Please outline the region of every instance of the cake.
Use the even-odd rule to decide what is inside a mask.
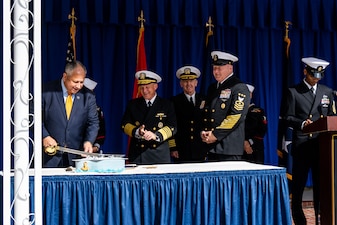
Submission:
[[[80,159],[74,159],[75,165],[75,172],[90,172],[109,173],[113,173],[120,172],[124,171],[125,167],[125,158],[116,156],[111,156],[107,157],[88,157]]]

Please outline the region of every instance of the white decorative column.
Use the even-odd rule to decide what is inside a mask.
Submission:
[[[2,75],[3,81],[3,132],[2,130],[3,138],[3,194],[3,201],[2,205],[3,211],[3,224],[10,224],[10,217],[11,213],[10,208],[10,195],[11,191],[10,186],[10,160],[11,156],[10,152],[11,148],[10,142],[11,136],[10,132],[11,128],[10,121],[11,116],[10,109],[10,105],[11,81],[11,76],[10,57],[11,53],[10,42],[10,30],[11,32],[10,23],[10,19],[11,15],[10,10],[10,1],[3,1],[3,77]]]
[[[42,210],[41,153],[41,52],[41,4],[40,0],[35,1],[31,0],[20,0],[10,1],[4,0],[3,5],[3,93],[4,98],[3,109],[3,158],[4,162],[3,181],[3,187],[4,191],[3,196],[3,224],[20,224],[24,225],[33,224],[38,225],[42,224]],[[29,182],[29,168],[35,166],[31,171],[35,175],[31,182],[35,182],[34,188],[35,196],[34,200],[30,198]],[[14,190],[11,189],[11,168],[14,168]],[[34,201],[34,209],[30,209],[30,201]],[[10,199],[12,190],[14,198]],[[33,158],[35,163],[32,165]]]
[[[29,20],[29,6],[28,2],[22,1],[14,2],[13,31],[13,36],[12,49],[14,49],[13,62],[14,81],[13,82],[13,114],[14,120],[13,122],[14,134],[13,140],[14,152],[14,218],[16,224],[28,224],[29,218],[26,217],[29,215],[29,176],[28,172],[29,164],[29,126],[29,106],[30,102],[29,89],[29,53]]]

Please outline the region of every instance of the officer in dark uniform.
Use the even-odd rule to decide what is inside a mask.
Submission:
[[[203,141],[208,144],[209,151],[208,156],[208,161],[218,161],[241,160],[244,149],[245,127],[245,120],[250,101],[249,91],[245,83],[235,76],[233,70],[233,63],[239,60],[238,58],[228,53],[219,51],[214,51],[211,53],[213,66],[213,75],[217,82],[210,85],[207,93],[205,109],[205,128],[201,135]]]
[[[287,93],[285,118],[289,126],[293,128],[292,148],[291,150],[293,159],[292,178],[292,214],[295,225],[306,225],[306,219],[302,207],[302,198],[308,175],[310,168],[312,173],[314,207],[316,219],[316,224],[318,224],[319,204],[319,147],[318,134],[306,134],[302,131],[305,126],[312,123],[320,118],[332,115],[336,113],[333,101],[333,90],[326,86],[318,83],[323,77],[325,69],[329,64],[327,61],[312,57],[302,58],[302,61],[305,65],[304,70],[304,78],[302,82],[293,87],[289,88]]]
[[[198,68],[191,66],[185,66],[178,69],[176,73],[177,78],[180,80],[180,85],[183,90],[183,92],[173,97],[172,100],[174,104],[177,120],[177,132],[175,136],[176,146],[177,151],[170,152],[175,162],[204,162],[207,155],[206,144],[201,140],[200,133],[202,130],[202,114],[205,102],[205,98],[195,91],[198,84],[198,79],[200,75],[200,71]]]
[[[124,133],[131,137],[129,148],[128,157],[130,162],[138,164],[150,164],[169,163],[171,162],[170,149],[175,147],[175,143],[171,139],[176,133],[177,130],[176,117],[173,104],[170,100],[159,97],[156,92],[158,84],[161,80],[160,76],[153,72],[145,70],[137,72],[135,76],[138,80],[139,89],[142,97],[133,99],[128,103],[122,119],[122,129]]]
[[[264,164],[264,137],[267,131],[267,121],[266,117],[265,112],[262,108],[257,106],[252,102],[249,107],[245,122],[245,138],[243,159],[252,162],[257,163]],[[255,88],[251,84],[246,84],[249,90],[250,94],[250,98],[252,99],[253,92]]]
[[[106,130],[105,125],[105,119],[102,108],[98,106],[97,105],[97,110],[99,121],[99,129],[98,134],[94,143],[93,147],[94,151],[98,152],[100,151],[104,151],[101,148],[105,141]]]
[[[106,133],[105,120],[102,108],[98,106],[97,105],[97,110],[99,121],[99,130],[95,141],[93,145],[93,152],[98,152],[101,150],[101,146],[104,144],[105,138]],[[85,78],[84,82],[84,86],[93,91],[97,85],[97,82],[94,81],[89,78]]]

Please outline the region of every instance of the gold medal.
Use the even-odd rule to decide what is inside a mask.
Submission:
[[[158,125],[159,128],[162,128],[163,127],[163,123],[161,122],[159,122]]]

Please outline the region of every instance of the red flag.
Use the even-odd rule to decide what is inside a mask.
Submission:
[[[144,26],[141,26],[139,30],[139,35],[137,49],[137,60],[136,71],[145,70],[147,69],[146,56],[146,54],[144,42],[144,30],[145,32]],[[141,94],[140,93],[138,87],[137,79],[135,79],[134,84],[134,86],[132,98],[135,98],[140,97]]]
[[[136,72],[141,70],[145,70],[147,69],[146,54],[144,40],[144,30],[145,32],[144,23],[145,19],[143,17],[143,11],[141,11],[141,14],[139,18],[138,16],[138,21],[142,22],[141,23],[141,25],[139,29],[139,35],[137,47],[137,57]],[[137,79],[135,77],[134,84],[133,93],[132,98],[137,98],[141,96],[141,93],[139,92],[138,83]],[[128,155],[130,142],[131,138],[129,137],[128,141],[128,145],[126,153],[126,155]]]

